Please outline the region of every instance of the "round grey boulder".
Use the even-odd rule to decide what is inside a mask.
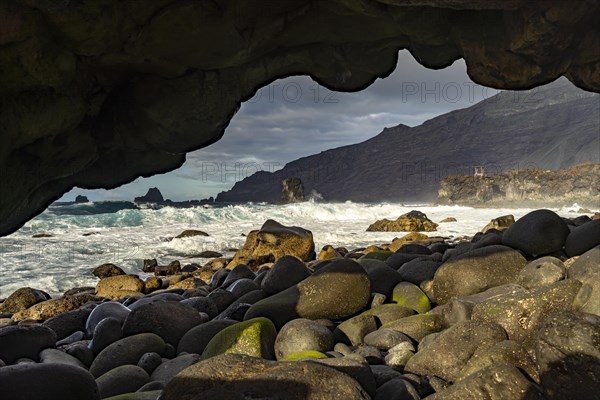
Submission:
[[[326,327],[318,322],[306,319],[295,319],[285,324],[278,333],[275,343],[275,355],[278,360],[285,358],[288,354],[310,350],[324,353],[333,349],[334,343],[334,337],[332,332]]]

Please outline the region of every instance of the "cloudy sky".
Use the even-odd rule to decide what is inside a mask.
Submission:
[[[80,193],[92,200],[130,200],[145,193],[151,187],[158,187],[166,198],[178,201],[207,198],[232,187],[235,182],[259,170],[273,171],[298,158],[333,148],[361,142],[377,135],[383,128],[402,124],[414,126],[434,117],[452,110],[467,107],[496,94],[497,90],[476,85],[468,78],[463,60],[459,60],[446,69],[435,71],[420,66],[407,51],[402,51],[395,71],[387,78],[378,80],[367,89],[356,93],[338,93],[319,86],[308,77],[300,76],[279,80],[263,88],[251,99],[242,105],[220,141],[208,147],[188,154],[186,163],[178,170],[148,178],[142,178],[113,190],[83,190],[76,188],[63,196],[62,201],[71,201]]]

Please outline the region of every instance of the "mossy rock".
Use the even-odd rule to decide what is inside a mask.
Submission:
[[[309,358],[323,359],[328,358],[327,355],[318,351],[311,350],[302,351],[296,352],[289,354],[279,361],[300,361]]]
[[[232,353],[273,360],[275,359],[274,350],[274,345],[277,334],[274,324],[268,318],[258,317],[225,328],[215,335],[207,345],[200,358],[203,360],[219,355]]]
[[[411,309],[420,314],[427,312],[431,309],[431,304],[429,299],[425,293],[417,286],[409,282],[399,282],[394,288],[392,294],[392,302],[393,302]]]
[[[391,251],[385,250],[374,250],[368,252],[359,259],[373,259],[383,261],[387,260],[392,254],[395,254]]]

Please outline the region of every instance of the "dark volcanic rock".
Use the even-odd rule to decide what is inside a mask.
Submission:
[[[54,331],[46,326],[36,325],[20,325],[16,326],[6,326],[0,328],[0,359],[9,364],[10,364],[23,357],[29,358],[35,361],[39,360],[39,355],[40,351],[46,348],[54,347],[57,339]]]
[[[127,336],[140,333],[154,333],[160,336],[168,343],[176,346],[185,333],[197,325],[201,324],[203,321],[198,312],[191,306],[177,302],[158,302],[146,304],[137,308],[130,313],[125,320],[123,326],[123,335]]]
[[[77,310],[74,310],[59,314],[45,321],[43,325],[52,329],[56,333],[58,341],[65,338],[75,332],[80,331],[85,331],[86,321],[93,310],[86,308],[81,308]]]
[[[526,259],[517,251],[505,246],[487,246],[482,248],[467,252],[451,259],[442,264],[436,272],[433,281],[433,291],[438,304],[444,304],[453,297],[464,296],[481,292],[492,287],[508,283],[515,283],[519,272],[526,266]]]
[[[96,379],[96,380],[101,398],[103,399],[121,394],[134,392],[150,381],[150,378],[145,370],[135,365],[124,365],[112,369]]]
[[[206,346],[217,333],[226,328],[237,323],[238,321],[223,319],[225,320],[213,320],[197,326],[191,329],[183,336],[178,345],[177,349],[177,353],[188,352],[186,353],[202,354]]]
[[[452,385],[447,388],[428,397],[428,400],[454,400],[477,399],[512,400],[545,400],[544,396],[535,384],[531,382],[514,366],[504,362],[499,362],[491,365]]]
[[[277,261],[266,274],[261,283],[261,288],[268,294],[273,294],[278,293],[302,281],[310,276],[310,272],[303,263],[295,257],[289,256],[284,256]]]
[[[167,384],[163,393],[164,400],[178,400],[197,397],[206,398],[238,399],[247,398],[283,398],[291,400],[363,400],[370,397],[356,380],[343,373],[316,363],[295,362],[285,363],[269,361],[237,354],[226,354],[197,363],[181,372]]]
[[[161,337],[152,333],[144,333],[124,338],[113,343],[100,352],[91,365],[90,372],[94,377],[98,377],[118,366],[130,364],[136,365],[142,356],[146,353],[153,353],[164,354],[165,348],[165,343]]]
[[[33,364],[29,363],[0,368],[0,386],[3,400],[23,400],[27,399],[62,400],[99,400],[100,397],[95,379],[83,368],[62,364]]]
[[[600,245],[600,220],[592,220],[574,229],[567,237],[565,245],[565,251],[569,257],[580,255],[596,246]]]
[[[573,314],[566,311],[547,318],[539,331],[536,352],[544,392],[549,399],[591,399],[597,397],[600,386],[600,317],[583,313]]]
[[[284,203],[300,202],[304,201],[304,186],[301,179],[296,177],[287,178],[281,181],[282,190],[281,188],[281,201]]]
[[[134,200],[135,203],[157,203],[164,202],[164,199],[159,189],[157,188],[150,188],[147,193],[143,196],[137,197]]]
[[[411,372],[420,375],[432,375],[437,376],[447,381],[454,381],[458,376],[468,361],[479,347],[486,347],[507,339],[506,331],[499,325],[491,323],[468,321],[453,326],[439,334],[433,343],[416,353],[406,364],[405,372]]]
[[[88,203],[89,201],[87,197],[82,195],[77,195],[75,199],[75,203]]]
[[[559,250],[563,247],[570,232],[569,228],[562,218],[552,211],[542,209],[530,212],[518,220],[509,228],[504,233],[502,239],[503,244],[523,251],[528,254],[533,255],[539,255],[548,254]]]

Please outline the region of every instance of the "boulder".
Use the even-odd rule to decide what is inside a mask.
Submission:
[[[88,203],[89,201],[87,197],[83,195],[77,195],[75,199],[75,203]]]
[[[422,241],[427,240],[428,236],[422,233],[416,232],[411,232],[399,238],[395,238],[389,246],[388,244],[388,249],[394,252],[398,250],[402,246],[408,243]]]
[[[446,388],[428,397],[427,400],[454,400],[477,399],[502,400],[544,400],[546,399],[537,386],[526,378],[519,370],[518,368],[510,364],[502,362],[498,362],[493,364]]]
[[[527,254],[534,255],[542,255],[552,253],[561,249],[564,245],[570,231],[565,221],[553,211],[542,209],[531,212],[522,217],[503,233],[502,240],[503,244],[510,247],[521,250]]]
[[[157,381],[162,382],[166,384],[176,375],[183,370],[199,361],[201,357],[197,354],[184,354],[164,362],[158,366],[154,369],[151,375],[151,381]]]
[[[596,246],[600,245],[600,220],[596,219],[585,223],[571,231],[566,240],[565,245],[565,252],[570,257],[580,255]]]
[[[438,225],[432,221],[423,213],[419,211],[414,210],[402,215],[395,220],[389,220],[387,219],[379,220],[372,224],[367,229],[367,231],[403,232],[428,232],[435,231]]]
[[[43,325],[52,329],[56,334],[59,341],[78,331],[85,331],[86,322],[92,310],[88,308],[81,308],[77,310],[74,310],[59,314],[45,321]]]
[[[590,399],[597,398],[600,385],[600,317],[582,313],[573,313],[565,311],[549,316],[543,323],[537,337],[536,356],[543,389],[548,399]]]
[[[529,378],[538,383],[540,383],[539,375],[537,370],[537,366],[525,348],[518,342],[510,340],[504,340],[488,346],[482,346],[478,347],[474,354],[468,361],[455,380],[461,380],[497,362],[505,362],[515,366],[527,374]]]
[[[232,268],[240,263],[245,264],[254,269],[267,262],[274,262],[286,255],[294,256],[303,261],[308,261],[315,258],[315,247],[312,232],[299,227],[287,227],[273,220],[267,220],[263,225],[260,230],[250,232],[243,247],[235,255],[232,261],[229,263],[228,268]]]
[[[497,230],[499,231],[503,231],[507,229],[512,226],[515,222],[514,215],[506,215],[504,216],[498,217],[491,220],[480,232],[485,233],[491,229]]]
[[[317,258],[319,260],[325,260],[337,258],[343,257],[342,256],[333,246],[329,245],[325,245],[321,250]]]
[[[526,265],[519,273],[517,277],[517,282],[526,289],[530,289],[544,286],[561,280],[565,278],[567,273],[566,267],[561,260],[555,257],[547,256],[535,260]]]
[[[96,295],[102,297],[114,300],[117,300],[131,293],[140,293],[144,291],[144,283],[137,275],[118,275],[101,279],[96,286]]]
[[[337,326],[334,331],[335,342],[350,344],[353,346],[358,346],[364,344],[364,337],[368,334],[375,331],[378,327],[376,318],[372,315],[365,314],[361,314],[344,321]]]
[[[226,320],[213,320],[197,326],[191,329],[183,336],[178,345],[177,352],[179,354],[183,352],[197,354],[201,354],[205,351],[206,346],[215,335],[224,329],[237,323],[237,321],[224,319]]]
[[[392,295],[392,292],[396,284],[400,282],[402,279],[398,272],[385,263],[385,262],[373,259],[366,259],[362,258],[357,261],[359,262],[367,272],[371,285],[371,292],[380,293],[384,295],[388,298]]]
[[[207,237],[211,235],[203,231],[194,229],[189,229],[183,231],[174,238],[177,239],[187,238],[201,236]]]
[[[444,321],[442,316],[435,314],[420,314],[406,317],[395,320],[382,325],[382,328],[389,328],[400,332],[408,336],[415,341],[420,341],[429,334],[438,332],[442,330]]]
[[[370,283],[367,273],[358,263],[349,259],[339,259],[320,269],[309,277],[287,289],[257,302],[248,310],[245,319],[249,319],[261,316],[267,317],[279,328],[289,321],[296,318],[319,319],[341,319],[356,313],[364,308],[369,302],[371,291]]]
[[[327,358],[310,360],[307,362],[312,362],[323,365],[341,372],[356,380],[369,395],[374,396],[376,389],[376,385],[374,376],[368,364],[349,357],[341,357],[339,358]]]
[[[496,324],[472,321],[467,321],[455,325],[440,333],[431,344],[420,350],[406,363],[405,372],[410,372],[420,375],[434,375],[451,382],[457,379],[463,369],[478,348],[484,348],[507,339],[506,333],[502,327]]]
[[[433,279],[438,269],[442,263],[438,261],[422,259],[415,259],[405,263],[397,270],[402,280],[418,285],[419,285],[423,282]]]
[[[100,304],[93,309],[89,315],[85,324],[85,330],[88,336],[92,337],[97,324],[104,319],[110,317],[116,319],[122,324],[125,320],[131,311],[129,308],[118,302],[114,301],[106,302]]]
[[[489,246],[466,252],[443,263],[436,272],[433,281],[433,291],[437,304],[444,304],[454,297],[466,296],[484,291],[492,287],[515,282],[519,273],[526,265],[526,259],[517,251],[505,246]]]
[[[103,399],[121,394],[134,392],[150,381],[150,378],[145,370],[135,365],[124,365],[115,368],[105,373],[96,379],[100,396]]]
[[[394,287],[392,295],[392,302],[411,309],[418,313],[427,313],[431,308],[430,300],[422,290],[417,286],[409,282],[400,282]]]
[[[297,258],[292,256],[283,256],[276,262],[273,265],[267,272],[261,283],[261,288],[268,294],[273,294],[278,293],[297,284],[311,275],[310,272],[303,262]]]
[[[87,370],[87,366],[83,362],[77,358],[69,354],[64,351],[52,348],[46,348],[39,353],[40,363],[60,364],[64,364],[79,367]]]
[[[274,346],[275,354],[277,360],[281,360],[290,354],[301,351],[315,351],[324,353],[333,349],[334,343],[334,336],[330,329],[318,322],[306,319],[294,319],[285,324],[280,330],[276,338]]]
[[[121,327],[121,322],[115,318],[109,317],[100,321],[96,326],[93,333],[93,337],[89,344],[89,347],[95,355],[96,354],[112,343],[122,338],[123,335]]]
[[[100,279],[121,275],[125,275],[125,272],[119,267],[115,265],[110,263],[106,263],[99,266],[95,268],[92,272],[92,274]]]
[[[229,270],[221,285],[224,288],[231,284],[240,279],[254,279],[257,275],[249,268],[243,264],[239,264]]]
[[[364,400],[370,397],[358,382],[346,374],[314,362],[302,362],[286,363],[270,361],[238,354],[224,354],[195,364],[181,372],[167,384],[162,395],[163,400],[176,400],[197,398],[218,399],[266,398],[284,398],[290,400]]]
[[[186,304],[192,306],[198,312],[203,312],[209,316],[210,320],[219,314],[217,307],[214,303],[210,298],[198,296],[194,296],[181,301],[182,304]]]
[[[553,313],[571,309],[575,298],[581,287],[581,283],[575,280],[567,279],[537,289],[513,294],[508,294],[495,297],[475,305],[472,312],[472,320],[496,323],[502,326],[507,332],[509,339],[519,341],[529,349],[533,345],[532,341],[545,318]]]
[[[254,357],[259,357],[267,359],[275,359],[274,348],[277,332],[272,322],[268,318],[259,317],[240,322],[223,329],[215,335],[206,346],[202,354],[203,360],[223,354],[229,353],[242,354]]]
[[[407,380],[399,378],[394,378],[381,385],[377,390],[374,400],[420,400],[421,398],[415,388]]]
[[[46,326],[38,325],[15,325],[0,327],[0,357],[6,364],[12,364],[20,358],[26,357],[35,361],[39,361],[39,354],[42,349],[55,347],[56,339],[56,335],[54,331]]]
[[[165,343],[161,337],[152,333],[143,333],[134,336],[126,337],[115,342],[105,348],[97,355],[92,364],[89,371],[94,377],[98,377],[111,370],[119,366],[130,364],[135,366],[145,353],[153,353],[163,354],[165,350]]]
[[[0,368],[0,392],[3,400],[23,400],[27,399],[62,400],[99,400],[100,398],[97,385],[93,377],[85,369],[65,364],[27,363]]]
[[[26,310],[36,304],[50,299],[49,295],[42,291],[28,287],[23,287],[14,292],[0,304],[0,313],[15,313]]]
[[[78,309],[88,302],[98,301],[101,300],[100,298],[89,294],[78,294],[80,295],[67,296],[57,299],[53,299],[41,302],[23,311],[14,314],[12,318],[14,321],[29,320],[43,321],[53,317],[62,313]]]
[[[203,322],[199,313],[191,306],[174,301],[169,301],[165,302],[157,302],[145,304],[132,310],[125,320],[123,326],[123,335],[128,336],[140,333],[155,333],[164,339],[164,341],[176,347],[186,332]]]
[[[304,185],[301,179],[297,177],[292,177],[290,178],[285,178],[281,183],[282,188],[281,191],[281,202],[286,203],[301,202],[305,200],[304,195]]]
[[[411,339],[404,334],[396,330],[388,328],[379,328],[378,330],[368,333],[364,338],[364,344],[374,347],[380,350],[387,351],[396,346],[402,343],[411,343]]]
[[[414,310],[408,308],[398,304],[381,304],[383,305],[376,306],[370,309],[363,312],[363,314],[368,315],[372,315],[376,317],[380,324],[385,324],[415,314]]]

